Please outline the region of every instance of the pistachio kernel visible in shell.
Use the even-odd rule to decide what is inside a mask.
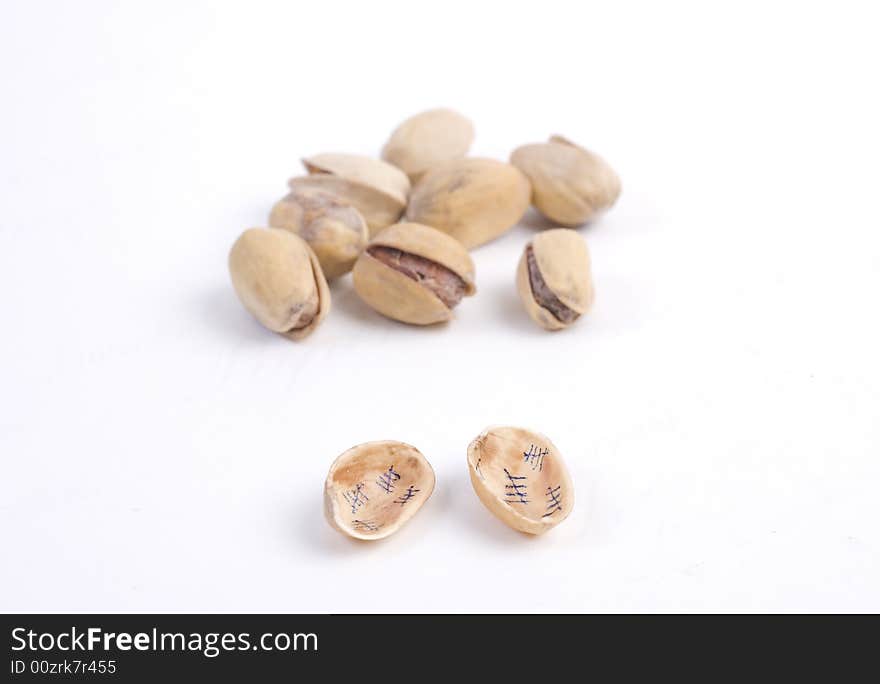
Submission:
[[[382,151],[382,158],[398,167],[407,174],[412,182],[416,182],[424,173],[439,164],[449,160],[464,157],[470,148],[474,138],[474,127],[470,120],[453,110],[440,108],[424,111],[407,119],[394,130]]]
[[[473,248],[498,237],[516,224],[528,208],[531,191],[528,179],[515,166],[492,159],[466,158],[445,162],[425,173],[412,191],[406,213],[407,220],[431,226],[454,237],[467,248]]]
[[[353,281],[356,292],[363,301],[380,313],[395,320],[418,325],[427,325],[448,320],[452,317],[452,310],[464,296],[474,295],[475,291],[473,262],[464,247],[451,237],[430,227],[414,223],[400,223],[389,227],[374,237],[356,262],[353,271]]]
[[[393,534],[414,516],[431,495],[435,485],[435,477],[432,467],[418,449],[405,443],[394,441],[376,441],[358,445],[342,453],[331,466],[325,482],[324,495],[324,508],[326,517],[331,526],[350,537],[363,540],[378,540]]]
[[[505,524],[519,531],[536,535],[545,532],[563,521],[571,512],[574,502],[574,488],[567,468],[557,448],[546,436],[523,428],[494,426],[485,430],[470,443],[467,453],[468,470],[473,488],[484,505]]]
[[[532,188],[532,202],[539,211],[552,221],[565,226],[576,226],[587,222],[598,213],[609,208],[616,202],[621,190],[620,179],[611,167],[599,156],[560,136],[551,136],[548,142],[530,144],[519,147],[512,153],[510,162],[519,169],[529,178]]]
[[[316,256],[305,241],[289,231],[272,228],[252,228],[243,232],[231,248],[228,261],[231,279],[238,297],[247,310],[267,328],[295,340],[304,337],[313,331],[326,315],[330,307],[330,292]]]
[[[357,210],[340,197],[313,187],[297,187],[276,203],[271,212],[269,220],[270,226],[289,230],[304,239],[314,251],[328,280],[336,278],[350,271],[355,261],[369,239],[369,232],[365,221]]]
[[[569,326],[590,309],[594,298],[589,252],[585,241],[576,232],[566,228],[558,228],[542,232],[526,245],[517,269],[517,288],[525,309],[532,319],[542,327],[549,330],[558,330]]]

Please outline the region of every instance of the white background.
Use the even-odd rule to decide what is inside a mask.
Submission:
[[[25,611],[880,611],[880,306],[878,41],[870,3],[386,2],[20,2],[0,9],[0,543],[0,610]],[[241,307],[228,282],[226,251],[242,229],[262,223],[304,155],[328,151],[375,154],[400,119],[431,106],[452,106],[473,118],[478,132],[473,154],[505,158],[514,147],[559,132],[606,156],[624,179],[622,200],[603,219],[581,230],[592,251],[598,300],[591,316],[561,334],[543,333],[522,312],[512,281],[519,252],[542,221],[531,215],[501,239],[475,251],[479,292],[446,328],[418,329],[384,320],[359,302],[347,278],[333,285],[333,312],[314,335],[298,345],[261,329]],[[538,539],[508,530],[482,507],[466,479],[465,446],[484,427],[495,422],[529,426],[548,434],[566,455],[578,494],[567,522]],[[373,439],[401,439],[421,448],[438,473],[435,495],[405,529],[382,543],[354,543],[331,529],[322,518],[322,485],[329,464],[345,448]]]

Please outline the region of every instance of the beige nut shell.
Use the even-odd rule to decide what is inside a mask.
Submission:
[[[532,188],[532,202],[539,211],[552,221],[565,226],[577,226],[589,221],[598,213],[611,207],[619,197],[621,190],[620,178],[604,159],[560,136],[552,136],[548,142],[524,145],[516,149],[511,156],[511,163],[518,168],[529,178]]]
[[[363,540],[375,540],[385,538],[399,529],[414,516],[431,495],[435,485],[434,471],[420,451],[411,445],[395,441],[376,441],[358,445],[342,453],[331,466],[325,482],[324,495],[324,508],[326,517],[331,526],[350,537]]]
[[[369,239],[369,232],[365,220],[355,208],[339,197],[312,187],[299,187],[275,204],[270,214],[269,226],[289,230],[305,240],[316,254],[326,279],[331,280],[350,271],[355,261]]]
[[[272,228],[252,228],[243,232],[231,248],[228,261],[230,274],[235,291],[245,308],[267,328],[295,340],[310,334],[324,318],[330,309],[330,292],[316,256],[305,241],[289,231]],[[298,318],[317,298],[317,311],[307,325],[298,328]]]
[[[365,250],[358,259],[353,270],[353,282],[355,290],[363,301],[380,313],[395,320],[417,325],[428,325],[452,319],[452,310],[432,292],[411,278],[373,257]],[[464,281],[467,287],[466,297],[476,293],[474,263],[466,249],[452,237],[428,226],[415,223],[399,223],[385,229],[370,241],[368,247],[376,245],[394,248],[435,262],[455,273]]]
[[[396,222],[405,209],[410,188],[409,178],[400,169],[384,161],[363,156],[346,154],[320,154],[301,160],[309,175],[290,179],[289,186],[293,189],[300,187],[315,187],[339,196],[357,209],[367,222],[371,235]]]
[[[468,468],[473,488],[484,505],[505,524],[521,532],[536,535],[553,528],[568,516],[574,504],[574,488],[567,468],[557,448],[546,436],[523,428],[495,426],[486,429],[469,444],[467,455]]]
[[[395,129],[382,151],[382,158],[405,172],[414,184],[426,171],[446,161],[463,157],[467,154],[475,136],[474,126],[471,121],[459,113],[449,109],[439,108],[425,111],[408,118]]]
[[[592,280],[590,256],[586,242],[579,234],[569,228],[558,228],[545,231],[535,236],[529,244],[532,248],[538,269],[547,286],[565,306],[581,315],[587,313],[593,304],[595,294]],[[559,320],[548,310],[540,306],[536,300],[530,283],[527,260],[528,244],[523,252],[518,265],[516,279],[518,293],[529,316],[542,327],[548,330],[560,330],[570,325]]]
[[[529,206],[531,190],[528,179],[515,166],[495,160],[476,158],[466,158],[446,162],[428,171],[416,185],[411,194],[406,214],[407,220],[432,226],[453,236],[469,249],[498,237],[517,223]]]

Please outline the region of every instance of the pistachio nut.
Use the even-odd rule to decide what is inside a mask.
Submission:
[[[399,223],[385,229],[372,239],[355,264],[353,271],[353,286],[363,301],[380,313],[395,320],[418,325],[426,325],[446,321],[452,318],[452,310],[464,296],[470,296],[476,292],[473,261],[462,245],[446,234],[427,226],[414,223]]]
[[[274,205],[269,218],[269,226],[289,230],[305,240],[315,253],[325,276],[329,281],[350,271],[357,257],[366,245],[369,235],[366,223],[358,211],[339,197],[312,187],[300,187],[293,190],[285,197]]]
[[[574,502],[574,489],[568,470],[558,450],[552,442],[542,434],[515,427],[492,427],[485,430],[470,443],[467,454],[468,468],[473,488],[484,505],[503,522],[516,530],[530,534],[541,534],[563,521],[571,512]]]
[[[552,136],[548,142],[524,145],[513,151],[510,162],[522,171],[530,180],[532,187],[532,202],[539,211],[551,220],[565,226],[576,226],[587,222],[599,212],[609,208],[615,203],[621,191],[621,182],[614,170],[600,157],[560,136]]]
[[[272,228],[251,228],[242,233],[231,248],[228,261],[231,278],[235,290],[244,307],[267,328],[293,339],[299,339],[313,331],[330,309],[330,292],[316,256],[305,241],[289,231]]]
[[[418,449],[410,445],[395,441],[375,441],[356,446],[342,453],[332,464],[326,479],[324,493],[324,508],[326,517],[331,526],[351,537],[364,540],[375,540],[387,537],[399,529],[414,516],[431,495],[435,484],[435,477],[432,467]]]
[[[469,150],[475,135],[472,122],[462,115],[452,110],[443,108],[424,111],[409,118],[397,127],[382,150],[382,158],[398,167],[407,174],[412,182],[416,182],[427,170],[445,161],[464,157]]]
[[[320,154],[303,160],[308,176],[293,178],[288,183],[293,190],[305,186],[321,189],[339,197],[356,208],[364,217],[372,234],[396,222],[406,207],[410,184],[406,174],[396,167],[384,161],[363,156],[343,154]]]
[[[515,166],[495,160],[476,158],[465,158],[445,162],[425,173],[411,193],[406,215],[407,220],[432,226],[453,236],[469,249],[496,238],[517,223],[528,207],[531,189],[527,179]]]
[[[518,266],[516,278],[518,292],[526,310],[534,321],[547,330],[557,330],[567,327],[588,311],[594,299],[589,252],[586,243],[580,235],[568,228],[558,228],[545,231],[536,236],[526,245]]]

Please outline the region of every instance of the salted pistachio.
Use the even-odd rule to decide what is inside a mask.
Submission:
[[[243,232],[231,248],[228,263],[234,289],[245,308],[267,328],[293,339],[298,339],[310,334],[326,315],[330,307],[330,292],[317,258],[306,242],[296,235],[286,230],[271,228],[252,228]]]
[[[407,220],[432,226],[453,236],[469,249],[496,238],[517,223],[528,207],[531,189],[527,179],[515,166],[495,160],[476,158],[464,158],[443,163],[427,172],[416,185],[411,194],[406,214]]]
[[[484,505],[505,524],[519,531],[531,534],[541,534],[563,521],[571,512],[574,502],[574,489],[568,470],[556,446],[544,435],[520,427],[489,427],[472,441],[467,452],[468,469],[473,488]]]
[[[311,187],[298,187],[274,205],[269,218],[269,226],[289,230],[304,239],[315,253],[328,280],[338,277],[350,271],[355,261],[369,239],[369,233],[365,220],[356,209],[337,196]]]
[[[558,228],[545,231],[535,236],[526,246],[518,265],[516,280],[518,292],[528,314],[537,324],[548,330],[557,330],[567,327],[588,311],[594,299],[589,252],[586,243],[580,235],[568,228]]]
[[[351,537],[364,540],[375,540],[387,537],[399,529],[414,516],[431,495],[435,484],[435,477],[432,467],[417,448],[399,441],[376,441],[358,445],[342,453],[331,466],[325,482],[324,507],[326,517],[331,526]]]
[[[289,186],[293,189],[304,187],[318,188],[335,195],[355,207],[364,217],[372,234],[396,222],[405,209],[410,188],[409,178],[400,169],[384,161],[364,156],[345,154],[320,154],[301,160],[309,175],[290,179]]]
[[[425,111],[408,118],[395,129],[382,151],[382,158],[403,170],[414,184],[427,171],[440,163],[465,156],[469,150],[475,134],[472,122],[461,114],[449,109],[439,108]]]
[[[513,151],[510,162],[522,171],[530,180],[532,187],[532,202],[539,211],[552,221],[565,226],[576,226],[587,222],[599,212],[609,208],[615,203],[621,191],[621,182],[614,170],[600,157],[561,136],[550,136],[549,142],[524,145]]]
[[[354,288],[363,301],[380,313],[395,320],[418,325],[426,325],[446,321],[452,317],[452,310],[464,296],[474,295],[476,288],[474,282],[474,264],[466,249],[452,237],[431,227],[415,223],[400,223],[388,227],[373,238],[356,262],[353,271]]]

